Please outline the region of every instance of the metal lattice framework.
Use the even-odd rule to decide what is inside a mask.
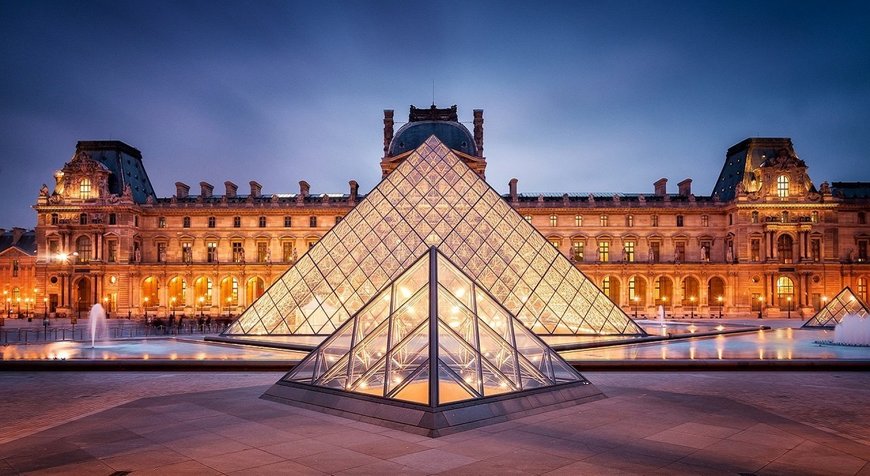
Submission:
[[[870,311],[867,307],[852,291],[849,287],[846,287],[804,324],[802,327],[813,327],[832,328],[836,326],[846,315],[853,314],[863,317],[870,315]]]
[[[513,209],[483,180],[433,135],[392,172],[237,319],[223,335],[294,335],[331,334],[408,267],[430,247],[434,246],[527,327],[539,334],[618,334],[643,335],[644,331]]]
[[[434,406],[574,382],[585,381],[582,376],[433,247],[320,345],[282,380],[360,393],[425,405]]]

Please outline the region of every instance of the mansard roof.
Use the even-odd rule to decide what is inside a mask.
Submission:
[[[769,158],[777,157],[783,149],[792,157],[797,157],[792,142],[790,138],[748,138],[729,148],[726,154],[726,159],[711,195],[718,195],[722,201],[729,201],[735,198],[738,185],[744,178],[745,174],[760,167]]]
[[[0,255],[10,249],[15,248],[28,255],[35,256],[37,252],[36,234],[33,230],[25,231],[21,229],[14,229],[0,233]]]
[[[145,203],[149,196],[155,198],[155,192],[142,162],[142,155],[139,150],[121,141],[78,141],[76,147],[76,153],[85,152],[88,156],[108,169],[111,173],[108,180],[109,193],[121,196],[124,192],[124,188],[129,184],[133,198],[136,203]]]

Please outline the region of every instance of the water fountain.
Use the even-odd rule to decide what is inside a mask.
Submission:
[[[91,339],[91,348],[95,348],[95,343],[97,339],[104,339],[108,337],[107,315],[101,304],[97,303],[92,306],[92,307],[89,313],[90,335]]]
[[[870,346],[870,318],[866,317],[862,317],[856,314],[848,314],[835,326],[833,344],[860,346]]]

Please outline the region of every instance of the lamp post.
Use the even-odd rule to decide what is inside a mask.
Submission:
[[[723,297],[718,295],[717,300],[719,304],[719,313],[718,318],[721,319],[722,317]]]
[[[762,319],[764,303],[765,301],[763,296],[759,296],[758,298],[759,302],[759,308],[758,319]]]
[[[637,319],[638,317],[638,307],[639,299],[636,295],[633,300],[635,309],[634,310],[634,318]]]
[[[695,298],[696,297],[692,296],[690,298],[690,319],[694,319],[694,306]]]
[[[823,308],[826,307],[828,299],[827,296],[823,296],[822,298]]]
[[[175,309],[176,297],[174,296],[173,295],[170,299],[170,304],[172,312],[172,317],[174,321],[175,315]]]
[[[4,301],[6,308],[6,312],[7,316],[5,317],[9,318],[10,314],[9,315],[10,299],[8,296],[8,291],[4,289],[3,293]]]
[[[205,300],[203,296],[199,296],[198,300],[200,307],[200,314],[201,318],[204,318],[204,300]]]
[[[231,317],[230,316],[230,311],[231,301],[232,301],[231,297],[227,297],[226,299],[227,307],[227,318]]]
[[[17,299],[16,297],[17,307],[17,314],[19,319],[21,318],[20,309],[21,299],[19,296]]]
[[[110,311],[109,306],[109,298],[108,296],[104,296],[103,300],[104,306],[103,306],[106,312],[107,318],[108,320]]]
[[[146,322],[148,322],[148,305],[150,298],[146,296],[145,298],[144,296],[144,317]]]
[[[790,319],[791,307],[792,302],[792,298],[793,297],[789,296],[787,298],[787,318]]]

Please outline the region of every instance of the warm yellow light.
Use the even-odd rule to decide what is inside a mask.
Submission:
[[[465,289],[463,288],[459,288],[455,290],[454,295],[458,298],[462,298],[464,295]]]
[[[204,297],[200,296],[199,298],[199,302],[202,304],[204,301]]]
[[[723,297],[722,296],[718,296],[717,301],[721,303],[723,301]]]
[[[403,286],[404,287],[400,287],[400,291],[405,298],[409,298],[412,294],[410,290]]]

